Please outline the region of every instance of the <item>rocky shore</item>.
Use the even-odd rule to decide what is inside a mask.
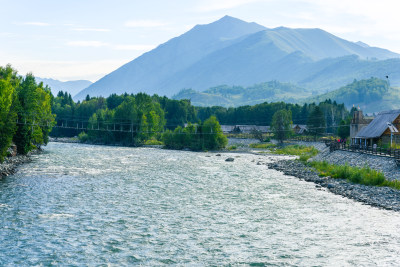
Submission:
[[[32,152],[27,155],[20,155],[8,158],[6,158],[4,162],[0,164],[0,179],[9,175],[11,175],[15,173],[16,171],[18,166],[24,163],[32,161],[31,160],[30,155],[32,155],[34,153],[38,153],[38,151],[33,151],[35,152]]]
[[[271,163],[265,163],[269,168],[283,172],[286,175],[294,176],[306,181],[315,183],[317,188],[324,188],[333,193],[339,195],[373,206],[389,210],[400,211],[400,191],[387,187],[366,186],[364,185],[350,183],[343,179],[336,179],[329,177],[319,177],[316,171],[300,162],[295,160],[281,160]]]
[[[49,137],[49,142],[53,142],[66,143],[80,143],[79,139],[76,137]]]

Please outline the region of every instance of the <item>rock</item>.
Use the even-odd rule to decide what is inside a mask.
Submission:
[[[335,188],[336,187],[332,184],[328,184],[327,187],[329,189]]]
[[[234,158],[230,157],[225,160],[227,162],[233,162],[234,160]]]
[[[221,154],[216,154],[216,156],[221,156]]]

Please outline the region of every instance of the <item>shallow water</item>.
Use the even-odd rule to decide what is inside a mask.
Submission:
[[[400,265],[400,214],[363,205],[325,191],[316,190],[314,185],[282,174],[255,163],[275,159],[257,155],[222,154],[221,158],[212,153],[199,153],[141,148],[129,148],[50,143],[45,149],[45,154],[33,156],[33,162],[22,166],[16,175],[10,176],[0,181],[0,266],[65,265],[74,266],[91,265],[120,266],[141,265],[152,266],[165,264],[198,266],[213,265],[284,265],[291,266]],[[223,161],[229,156],[236,157],[234,162]]]

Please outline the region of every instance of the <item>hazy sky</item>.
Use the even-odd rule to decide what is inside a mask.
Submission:
[[[12,64],[22,75],[31,72],[37,77],[65,80],[87,79],[94,81],[162,43],[187,31],[197,24],[206,24],[228,15],[250,22],[255,22],[270,28],[281,26],[296,28],[321,28],[342,38],[352,41],[362,41],[370,45],[389,49],[400,54],[400,1],[396,0],[243,0],[90,0],[0,0],[0,65]]]

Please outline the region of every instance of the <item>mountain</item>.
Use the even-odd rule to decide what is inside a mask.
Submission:
[[[267,28],[255,23],[249,23],[227,16],[213,23],[205,25],[197,25],[189,31],[178,37],[174,38],[128,63],[111,73],[102,78],[76,96],[77,99],[84,98],[87,94],[107,96],[112,93],[136,92],[143,91],[150,94],[157,93],[161,95],[170,95],[179,91],[180,88],[174,92],[168,92],[162,86],[173,74],[183,70],[201,59],[205,56],[215,51],[231,45],[236,42],[240,41],[242,37],[265,29]]]
[[[68,81],[64,82],[57,80],[52,79],[35,77],[35,78],[38,83],[42,82],[50,87],[53,95],[56,96],[59,91],[65,91],[69,93],[73,96],[75,95],[92,84],[92,82],[90,81],[84,80]]]
[[[400,109],[400,88],[389,87],[387,81],[376,78],[371,78],[369,79],[359,81],[355,80],[351,83],[338,89],[332,91],[324,94],[307,98],[303,101],[309,103],[314,102],[318,103],[330,99],[339,103],[344,103],[347,108],[351,108],[353,106],[360,107],[364,112],[371,113],[385,110]]]
[[[277,81],[271,81],[247,87],[237,86],[231,86],[223,85],[211,88],[201,92],[196,91],[192,89],[184,89],[171,98],[179,100],[184,99],[190,99],[192,104],[195,106],[213,106],[234,107],[248,105],[253,105],[265,102],[276,102],[283,101],[289,103],[295,103],[312,95],[312,93],[300,87],[287,83],[281,83]]]
[[[198,25],[189,31],[178,37],[174,38],[128,63],[102,78],[78,94],[75,98],[82,99],[88,94],[92,96],[102,95],[107,96],[112,93],[135,93],[141,91],[151,94],[155,93],[170,96],[177,93],[184,88],[189,88],[199,91],[221,84],[248,86],[270,80],[277,80],[290,83],[322,92],[335,89],[348,83],[355,79],[368,78],[372,76],[381,77],[388,75],[399,78],[391,80],[392,84],[400,84],[400,55],[384,49],[369,46],[361,42],[354,43],[340,38],[320,29],[293,29],[282,27],[270,29],[254,23],[250,23],[226,16],[217,21],[206,25]]]

